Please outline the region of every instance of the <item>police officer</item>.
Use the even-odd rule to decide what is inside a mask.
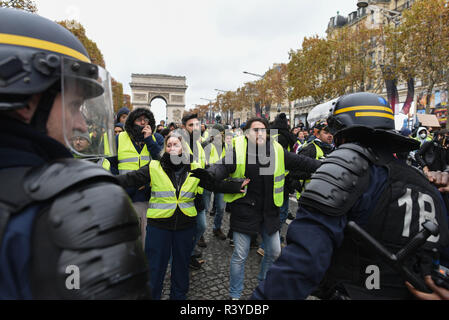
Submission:
[[[429,249],[448,242],[446,215],[443,202],[438,191],[420,172],[394,157],[392,153],[412,150],[417,147],[417,141],[394,133],[394,119],[392,110],[384,98],[372,93],[356,93],[341,97],[333,106],[328,122],[330,132],[334,135],[337,150],[330,154],[312,177],[300,200],[296,219],[290,224],[287,235],[287,246],[268,272],[265,281],[257,287],[252,297],[256,299],[306,299],[318,285],[320,298],[349,297],[353,299],[378,298],[411,298],[404,281],[395,271],[384,263],[351,233],[344,233],[348,221],[354,221],[392,252],[397,252],[422,228],[421,224],[427,219],[439,224],[440,234],[429,238],[424,248]],[[412,270],[420,271],[423,276],[430,273],[426,261],[430,260],[428,250],[423,250],[419,255],[406,261]],[[367,267],[373,265],[378,267],[380,284],[378,290],[369,290],[365,285],[368,276]]]
[[[13,9],[0,8],[0,155],[0,286],[0,299],[134,299],[147,295],[148,268],[139,238],[140,233],[136,214],[126,194],[112,175],[95,164],[73,158],[70,151],[75,152],[70,144],[76,131],[89,134],[96,128],[103,128],[110,140],[113,136],[113,111],[110,96],[110,77],[106,70],[92,63],[85,49],[75,36],[58,24],[37,15]],[[81,150],[77,154],[88,157],[105,155],[103,146],[86,154]],[[114,154],[112,147],[108,152]]]

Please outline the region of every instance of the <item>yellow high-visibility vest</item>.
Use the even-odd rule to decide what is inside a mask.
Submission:
[[[97,162],[97,164],[104,168],[106,171],[110,171],[110,169],[111,165],[108,159],[104,158],[100,158]]]
[[[138,153],[133,144],[127,132],[121,132],[118,138],[118,142],[119,142],[117,155],[118,159],[118,169],[120,174],[125,174],[129,172],[137,170],[143,166],[149,163],[151,157],[146,145],[146,143],[140,153]]]
[[[172,182],[162,167],[159,161],[155,160],[151,160],[149,167],[150,176],[151,196],[149,202],[149,208],[147,211],[147,218],[157,219],[166,218],[170,218],[175,212],[178,206],[186,216],[193,217],[197,215],[194,200],[198,191],[198,185],[200,180],[191,176],[191,173],[189,173],[181,188],[177,197],[177,191]],[[194,162],[190,164],[192,170],[202,166],[198,163]]]
[[[284,200],[284,188],[286,172],[285,170],[284,151],[283,147],[277,142],[273,140],[272,142],[274,147],[275,155],[275,168],[273,182],[273,198],[274,202],[277,207],[282,207]],[[245,136],[241,136],[233,139],[234,146],[236,153],[236,170],[231,175],[232,178],[245,178],[247,144],[247,140]],[[238,199],[245,197],[247,193],[236,193],[232,194],[224,194],[224,202],[232,202]]]
[[[198,153],[197,155],[200,167],[201,168],[205,168],[206,164],[206,155],[204,150],[199,141],[197,141],[197,145]],[[200,187],[199,188],[198,193],[201,194],[203,194],[204,189]],[[191,150],[189,145],[187,145],[189,152],[192,155],[194,155],[193,151]]]
[[[213,164],[217,162],[221,159],[225,157],[227,149],[231,148],[229,147],[223,147],[222,150],[221,155],[218,151],[214,144],[211,144],[211,148],[209,160],[209,164]]]
[[[111,154],[110,150],[109,141],[107,133],[104,133],[103,138],[104,154],[106,156],[110,156]]]
[[[272,138],[276,141],[278,141],[278,136],[279,138],[280,134],[275,134],[277,135],[273,135]],[[291,145],[287,146],[287,151],[291,152],[291,147],[290,146]]]
[[[324,153],[321,147],[318,146],[315,142],[315,141],[310,142],[315,146],[316,150],[316,160],[322,160],[324,157]],[[306,185],[311,181],[309,180],[299,180],[301,181],[303,185],[303,189],[304,189]],[[301,196],[301,194],[298,190],[296,196],[296,197],[298,201]]]

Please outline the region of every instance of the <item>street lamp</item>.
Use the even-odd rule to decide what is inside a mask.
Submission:
[[[211,122],[212,116],[212,104],[214,100],[203,98],[199,98],[202,100],[208,101],[209,103],[209,113],[207,119],[208,117],[209,122]]]
[[[248,72],[247,71],[243,71],[244,74],[247,74],[259,77],[263,79],[264,77],[264,75],[257,74]]]
[[[229,110],[227,110],[226,113],[226,123],[228,123],[230,117],[229,114]],[[219,89],[214,89],[215,91],[223,93],[227,93],[228,91],[223,90]],[[223,112],[223,110],[219,110],[222,112]]]
[[[360,0],[358,0],[357,5],[358,8],[365,8],[369,7],[374,9],[378,9],[381,13],[389,19],[394,18],[396,18],[397,19],[392,20],[394,21],[396,25],[398,22],[397,18],[401,16],[401,13],[397,11],[385,9],[376,5],[369,4],[368,1]],[[392,16],[387,15],[386,13],[392,14],[390,15]]]
[[[264,79],[264,75],[262,75],[258,74],[245,71],[242,72],[245,74],[251,75],[261,78],[259,79]],[[262,113],[262,108],[260,108],[260,112]],[[257,113],[257,111],[256,106],[255,104],[255,109]]]

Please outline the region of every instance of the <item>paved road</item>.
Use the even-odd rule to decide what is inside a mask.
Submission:
[[[190,300],[229,300],[229,279],[230,261],[233,249],[229,244],[229,239],[225,240],[220,240],[213,236],[212,230],[213,222],[213,218],[207,213],[207,228],[205,234],[205,240],[208,248],[202,249],[203,255],[202,259],[206,260],[201,269],[196,271],[190,271],[190,289],[187,298]],[[244,300],[249,298],[258,284],[257,276],[260,270],[260,264],[262,257],[256,253],[256,249],[251,249],[245,267],[245,274],[244,289],[241,299]],[[165,300],[169,298],[170,278],[170,270],[168,269],[164,284],[162,299]],[[229,220],[230,214],[225,212],[223,220],[223,225],[222,230],[226,235],[229,229]],[[295,215],[297,207],[296,200],[290,200],[290,211]],[[285,236],[288,225],[285,223],[280,233]],[[287,219],[287,223],[291,222]]]

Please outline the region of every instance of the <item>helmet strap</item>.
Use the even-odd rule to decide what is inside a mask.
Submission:
[[[50,88],[41,95],[38,106],[34,115],[31,121],[31,125],[41,133],[47,134],[47,122],[55,99],[58,91],[53,88]]]

